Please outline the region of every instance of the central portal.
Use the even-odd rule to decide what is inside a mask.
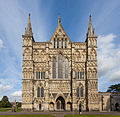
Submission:
[[[59,96],[56,101],[56,106],[58,110],[65,110],[65,101],[63,97],[61,96]]]

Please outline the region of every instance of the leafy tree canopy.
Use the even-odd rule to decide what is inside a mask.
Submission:
[[[113,92],[120,93],[120,83],[118,84],[112,85],[108,88],[107,92]]]
[[[11,105],[9,101],[7,96],[3,96],[2,100],[0,102],[0,108],[4,108],[11,107]]]

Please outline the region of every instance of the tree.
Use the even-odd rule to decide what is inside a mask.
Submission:
[[[113,92],[120,93],[120,83],[118,84],[112,85],[109,87],[108,88],[107,92]]]
[[[21,107],[21,102],[18,102],[18,107]]]
[[[0,102],[0,108],[4,108],[11,107],[11,105],[9,101],[7,96],[3,96],[2,100]]]

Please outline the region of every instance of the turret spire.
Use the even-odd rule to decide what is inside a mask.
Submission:
[[[92,24],[91,16],[90,14],[89,24],[88,31],[87,35],[90,36],[94,36],[94,32]]]
[[[30,17],[30,13],[29,12],[29,16],[27,28],[25,32],[25,35],[33,36],[32,30]]]
[[[60,12],[58,15],[58,24],[60,24],[61,23]]]

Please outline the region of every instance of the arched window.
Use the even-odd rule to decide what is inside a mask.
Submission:
[[[78,80],[79,78],[79,71],[78,73]]]
[[[68,59],[66,57],[65,62],[65,78],[68,78]]]
[[[80,95],[81,93],[80,97],[83,97],[83,87],[81,87],[80,90]]]
[[[54,39],[54,49],[55,47],[55,37]]]
[[[82,68],[80,74],[80,79],[84,79],[84,70]]]
[[[65,39],[65,48],[67,48],[67,39]]]
[[[41,97],[44,97],[44,88],[42,86],[41,91]]]
[[[62,68],[63,63],[62,60],[62,55],[60,53],[58,56],[58,78],[62,78],[63,77]]]
[[[38,87],[37,90],[37,97],[40,97],[40,87]]]
[[[76,90],[76,96],[79,97],[83,97],[83,87],[77,87]]]
[[[62,42],[61,46],[62,44],[62,49],[63,47],[63,38],[61,44]]]
[[[45,79],[45,72],[41,72],[41,79]]]
[[[52,72],[53,78],[56,78],[56,60],[57,59],[53,58],[52,67]]]
[[[77,79],[77,72],[75,72],[75,79]]]
[[[76,92],[76,96],[79,97],[79,87],[77,87]]]
[[[57,48],[59,48],[59,39],[57,39]]]

